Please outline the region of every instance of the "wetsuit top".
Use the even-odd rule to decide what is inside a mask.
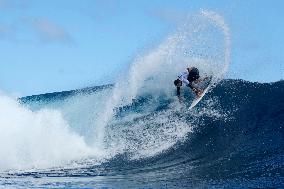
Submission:
[[[188,68],[178,76],[178,79],[182,81],[182,83],[189,87],[193,90],[194,90],[194,85],[193,87],[192,82],[199,78],[200,77],[199,74],[199,70],[196,68],[194,67],[190,68],[192,69]],[[180,87],[177,87],[177,95],[180,96]]]
[[[178,77],[179,80],[182,81],[183,84],[188,85],[189,83],[189,81],[187,79],[189,74],[188,70],[185,70],[185,71],[181,73]]]
[[[189,83],[199,78],[199,70],[197,68],[193,67],[192,68],[191,70],[188,68],[178,76],[178,79],[182,81],[182,83],[186,84],[187,85],[191,84]]]

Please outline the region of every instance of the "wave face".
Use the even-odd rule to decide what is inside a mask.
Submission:
[[[104,186],[124,188],[149,187],[167,188],[208,187],[279,187],[283,187],[284,165],[284,98],[284,81],[268,84],[252,83],[240,80],[223,80],[203,98],[201,102],[192,110],[185,108],[174,108],[176,104],[174,100],[161,95],[157,98],[148,94],[139,97],[129,105],[116,109],[113,120],[106,127],[103,148],[97,148],[91,139],[89,123],[92,116],[88,114],[99,102],[91,100],[101,98],[115,86],[98,87],[75,91],[56,93],[27,97],[20,99],[22,105],[16,104],[17,108],[29,107],[30,112],[20,112],[21,121],[16,114],[12,119],[23,123],[32,115],[34,125],[23,125],[24,128],[1,128],[1,134],[7,129],[10,139],[1,138],[1,162],[2,176],[0,180],[2,184],[7,183],[12,179],[17,183],[25,182],[29,186],[47,186],[52,187],[52,183],[56,182],[68,187],[68,183],[79,188],[82,184],[89,187]],[[56,110],[62,114],[49,113]],[[13,110],[14,103],[8,105]],[[1,96],[1,106],[4,101]]]

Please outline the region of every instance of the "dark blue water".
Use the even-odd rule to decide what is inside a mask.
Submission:
[[[208,104],[202,102],[196,106],[194,111],[199,112],[198,117],[185,111],[177,111],[173,113],[171,120],[178,119],[184,119],[199,127],[193,127],[193,131],[187,133],[185,139],[176,142],[173,146],[154,155],[136,159],[131,158],[133,151],[126,150],[99,164],[93,165],[89,160],[79,162],[85,165],[78,168],[66,167],[24,171],[12,171],[3,173],[1,177],[1,185],[22,188],[157,188],[284,188],[284,81],[266,84],[248,82],[241,80],[224,80],[206,95],[202,101],[214,98],[215,103],[209,107],[213,110],[217,109],[227,115],[226,117],[210,116],[206,113],[202,113]],[[122,125],[116,124],[108,126],[112,131],[119,127],[133,126],[142,120],[154,120],[156,115],[170,108],[172,100],[161,97],[154,101],[151,95],[145,95],[136,99],[132,104],[125,107],[118,108],[115,115],[116,119],[121,119],[131,113],[148,111],[147,114]],[[20,99],[22,104],[30,105],[39,103],[43,104],[49,101],[61,101],[80,94],[93,93],[113,86],[97,87],[80,90],[27,97]],[[130,131],[123,131],[135,144],[139,138],[131,139]],[[150,112],[144,108],[158,102]],[[153,132],[145,126],[141,136],[146,132]],[[156,126],[151,124],[151,128]]]

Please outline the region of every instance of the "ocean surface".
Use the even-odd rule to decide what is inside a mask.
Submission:
[[[14,114],[9,121],[9,127],[1,128],[1,134],[0,187],[5,188],[284,188],[284,81],[266,84],[248,82],[241,80],[223,80],[208,92],[199,104],[194,109],[188,110],[191,98],[190,94],[185,95],[183,106],[179,104],[174,96],[170,98],[165,95],[158,96],[147,94],[139,96],[128,105],[115,109],[113,116],[103,128],[96,128],[92,123],[96,122],[95,118],[103,112],[107,113],[105,109],[98,109],[104,102],[103,98],[115,87],[112,85],[87,88],[78,90],[30,96],[21,98],[17,102],[7,97],[1,96],[0,106],[7,105],[6,117]],[[5,118],[1,116],[2,124]],[[96,137],[103,140],[95,140]]]

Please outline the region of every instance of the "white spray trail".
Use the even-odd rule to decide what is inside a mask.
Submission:
[[[201,13],[202,15],[210,20],[219,28],[220,28],[224,35],[225,39],[225,41],[224,66],[223,70],[220,73],[220,78],[223,78],[225,73],[227,72],[230,64],[231,56],[231,41],[230,30],[228,26],[222,16],[212,11],[204,10],[202,10]]]

